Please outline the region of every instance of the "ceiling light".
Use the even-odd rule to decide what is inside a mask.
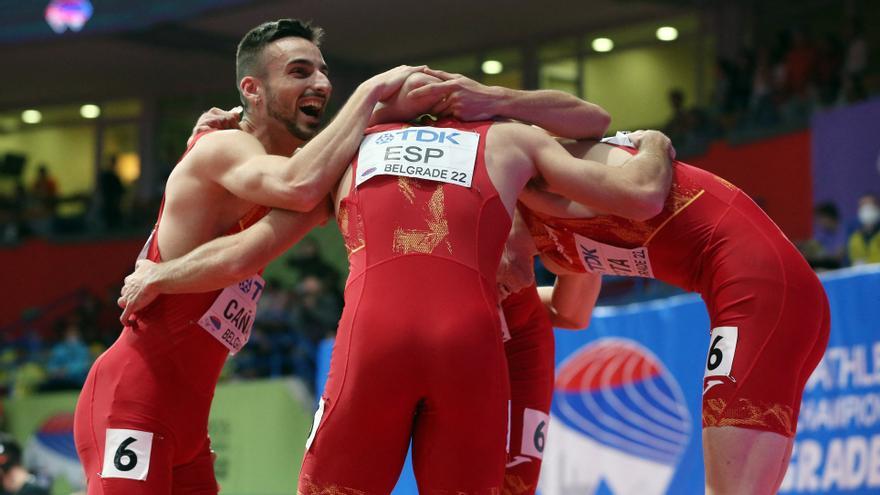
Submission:
[[[500,61],[496,60],[487,60],[482,63],[482,71],[486,74],[491,75],[500,74],[503,70],[503,65]]]
[[[90,119],[94,119],[100,116],[101,112],[100,107],[96,105],[92,104],[86,104],[81,106],[80,110],[80,114],[83,118]]]
[[[591,45],[593,50],[597,52],[608,52],[612,50],[614,46],[614,44],[612,40],[608,38],[597,38],[592,41]]]
[[[672,41],[678,38],[678,31],[676,28],[669,26],[664,26],[657,29],[656,36],[659,40],[664,41]]]
[[[21,118],[24,123],[31,124],[35,124],[40,123],[42,119],[42,115],[40,111],[33,109],[29,109],[22,112]]]

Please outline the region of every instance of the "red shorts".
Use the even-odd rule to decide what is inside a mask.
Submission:
[[[545,445],[554,380],[554,339],[550,319],[534,285],[507,297],[502,305],[511,338],[505,344],[511,390],[509,455],[505,479],[505,495],[535,494]]]
[[[346,301],[332,355],[327,385],[303,462],[298,490],[302,495],[336,494],[389,494],[398,480],[411,440],[414,471],[420,494],[499,495],[504,473],[509,391],[498,310],[493,301],[495,288],[464,265],[427,256],[407,256],[378,264],[350,280],[346,289]],[[451,279],[459,282],[452,288],[448,283]]]
[[[828,302],[821,283],[800,254],[765,216],[750,214],[753,204],[741,194],[718,224],[716,237],[709,247],[709,261],[704,269],[702,293],[710,316],[712,329],[704,376],[702,427],[733,426],[774,432],[789,437],[794,437],[803,391],[807,380],[823,356],[828,341],[830,326]]]
[[[157,378],[155,373],[143,373],[141,384],[133,384],[123,378],[139,367],[139,361],[117,343],[95,362],[83,387],[75,410],[74,432],[77,452],[85,470],[88,495],[214,495],[218,493],[208,437],[206,418],[201,425],[183,412],[177,413],[175,404],[185,406],[186,401],[157,400],[150,392],[150,382]],[[163,409],[179,419],[174,421],[162,416]],[[121,393],[119,388],[128,388],[131,394]]]

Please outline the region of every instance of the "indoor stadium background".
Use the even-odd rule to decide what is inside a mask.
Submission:
[[[736,183],[762,206],[821,274],[832,305],[832,334],[827,354],[806,391],[796,447],[782,493],[880,493],[880,258],[862,259],[847,250],[851,235],[859,235],[858,202],[880,191],[880,2],[869,0],[643,0],[501,0],[428,2],[331,0],[0,0],[0,48],[4,61],[0,89],[0,393],[0,427],[25,444],[28,468],[54,478],[53,493],[66,495],[82,489],[83,478],[72,443],[72,409],[91,362],[119,334],[117,294],[156,217],[164,185],[199,114],[213,106],[229,108],[238,104],[233,67],[236,42],[254,25],[284,17],[310,19],[327,30],[323,50],[334,86],[330,115],[360,81],[395,64],[421,64],[463,74],[487,84],[526,89],[558,88],[604,106],[614,118],[609,131],[658,127],[671,137],[681,158]],[[658,493],[701,494],[703,483],[699,404],[709,324],[701,299],[648,279],[606,278],[592,325],[584,332],[556,331],[560,377],[596,366],[604,376],[616,374],[622,362],[636,362],[644,372],[625,376],[663,391],[679,413],[663,420],[683,433],[674,443],[654,437],[660,458],[570,426],[586,421],[603,422],[601,409],[579,418],[555,409],[541,487],[543,493],[625,494],[628,480],[649,476]],[[348,264],[340,237],[333,224],[322,228],[266,270],[269,285],[250,345],[228,363],[213,406],[210,428],[222,493],[244,495],[292,494],[315,403],[327,369]],[[559,379],[554,400],[582,400],[602,391],[603,383],[566,383]],[[416,493],[411,474],[405,471],[396,494]],[[538,267],[539,280],[553,281]]]

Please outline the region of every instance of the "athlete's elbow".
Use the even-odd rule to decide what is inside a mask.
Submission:
[[[591,320],[591,314],[588,314],[582,315],[565,315],[557,314],[553,319],[553,323],[554,327],[569,330],[585,330],[589,327]]]
[[[666,196],[666,192],[656,188],[649,187],[639,192],[639,194],[632,198],[627,216],[631,219],[637,221],[646,221],[660,214],[664,207]]]
[[[243,257],[229,262],[225,266],[223,277],[227,283],[223,285],[229,285],[245,279],[251,276],[258,271],[258,267],[255,266],[248,257]]]
[[[251,246],[248,242],[240,241],[236,247],[237,248],[234,256],[224,262],[223,266],[225,271],[224,276],[228,279],[230,283],[234,283],[243,280],[252,276],[260,270],[263,266],[262,259],[262,249],[258,246]]]
[[[284,198],[285,209],[294,211],[305,212],[313,211],[326,197],[327,193],[320,191],[317,185],[308,183],[290,184],[284,192]]]

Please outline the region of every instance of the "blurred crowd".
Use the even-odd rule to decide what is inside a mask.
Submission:
[[[0,194],[0,243],[14,243],[32,236],[47,236],[89,233],[113,233],[133,227],[144,225],[144,220],[135,218],[134,209],[126,204],[127,189],[118,175],[116,157],[112,155],[97,176],[94,194],[78,194],[62,195],[58,179],[51,174],[50,167],[44,163],[36,164],[36,176],[29,185],[23,178],[27,161],[25,156],[7,155],[0,158],[0,180],[12,184],[11,194]],[[75,213],[61,214],[65,206]],[[12,166],[8,165],[9,161],[18,163]]]
[[[229,360],[223,374],[224,379],[238,379],[295,376],[310,385],[314,383],[316,353],[320,341],[334,335],[342,307],[340,272],[321,257],[316,242],[307,238],[286,263],[295,274],[293,282],[268,278],[249,344],[233,359]],[[116,304],[120,287],[112,287],[101,297],[89,291],[83,291],[57,303],[54,307],[36,309],[13,327],[0,331],[0,396],[22,396],[39,392],[81,389],[89,369],[96,358],[116,340],[122,327],[118,319],[121,311]]]
[[[865,193],[858,200],[857,218],[853,219],[842,219],[836,205],[831,202],[821,203],[815,207],[814,215],[815,221],[813,238],[799,246],[806,259],[815,270],[820,271],[880,262],[880,200],[875,193]]]
[[[691,155],[700,153],[711,140],[726,137],[734,139],[805,127],[814,111],[864,100],[868,97],[869,67],[869,49],[863,26],[856,20],[840,33],[814,34],[802,27],[779,31],[772,39],[760,40],[752,47],[744,46],[734,58],[717,58],[714,65],[712,91],[708,106],[688,108],[685,104],[688,95],[678,88],[668,93],[672,116],[663,129],[672,139],[680,153]]]

